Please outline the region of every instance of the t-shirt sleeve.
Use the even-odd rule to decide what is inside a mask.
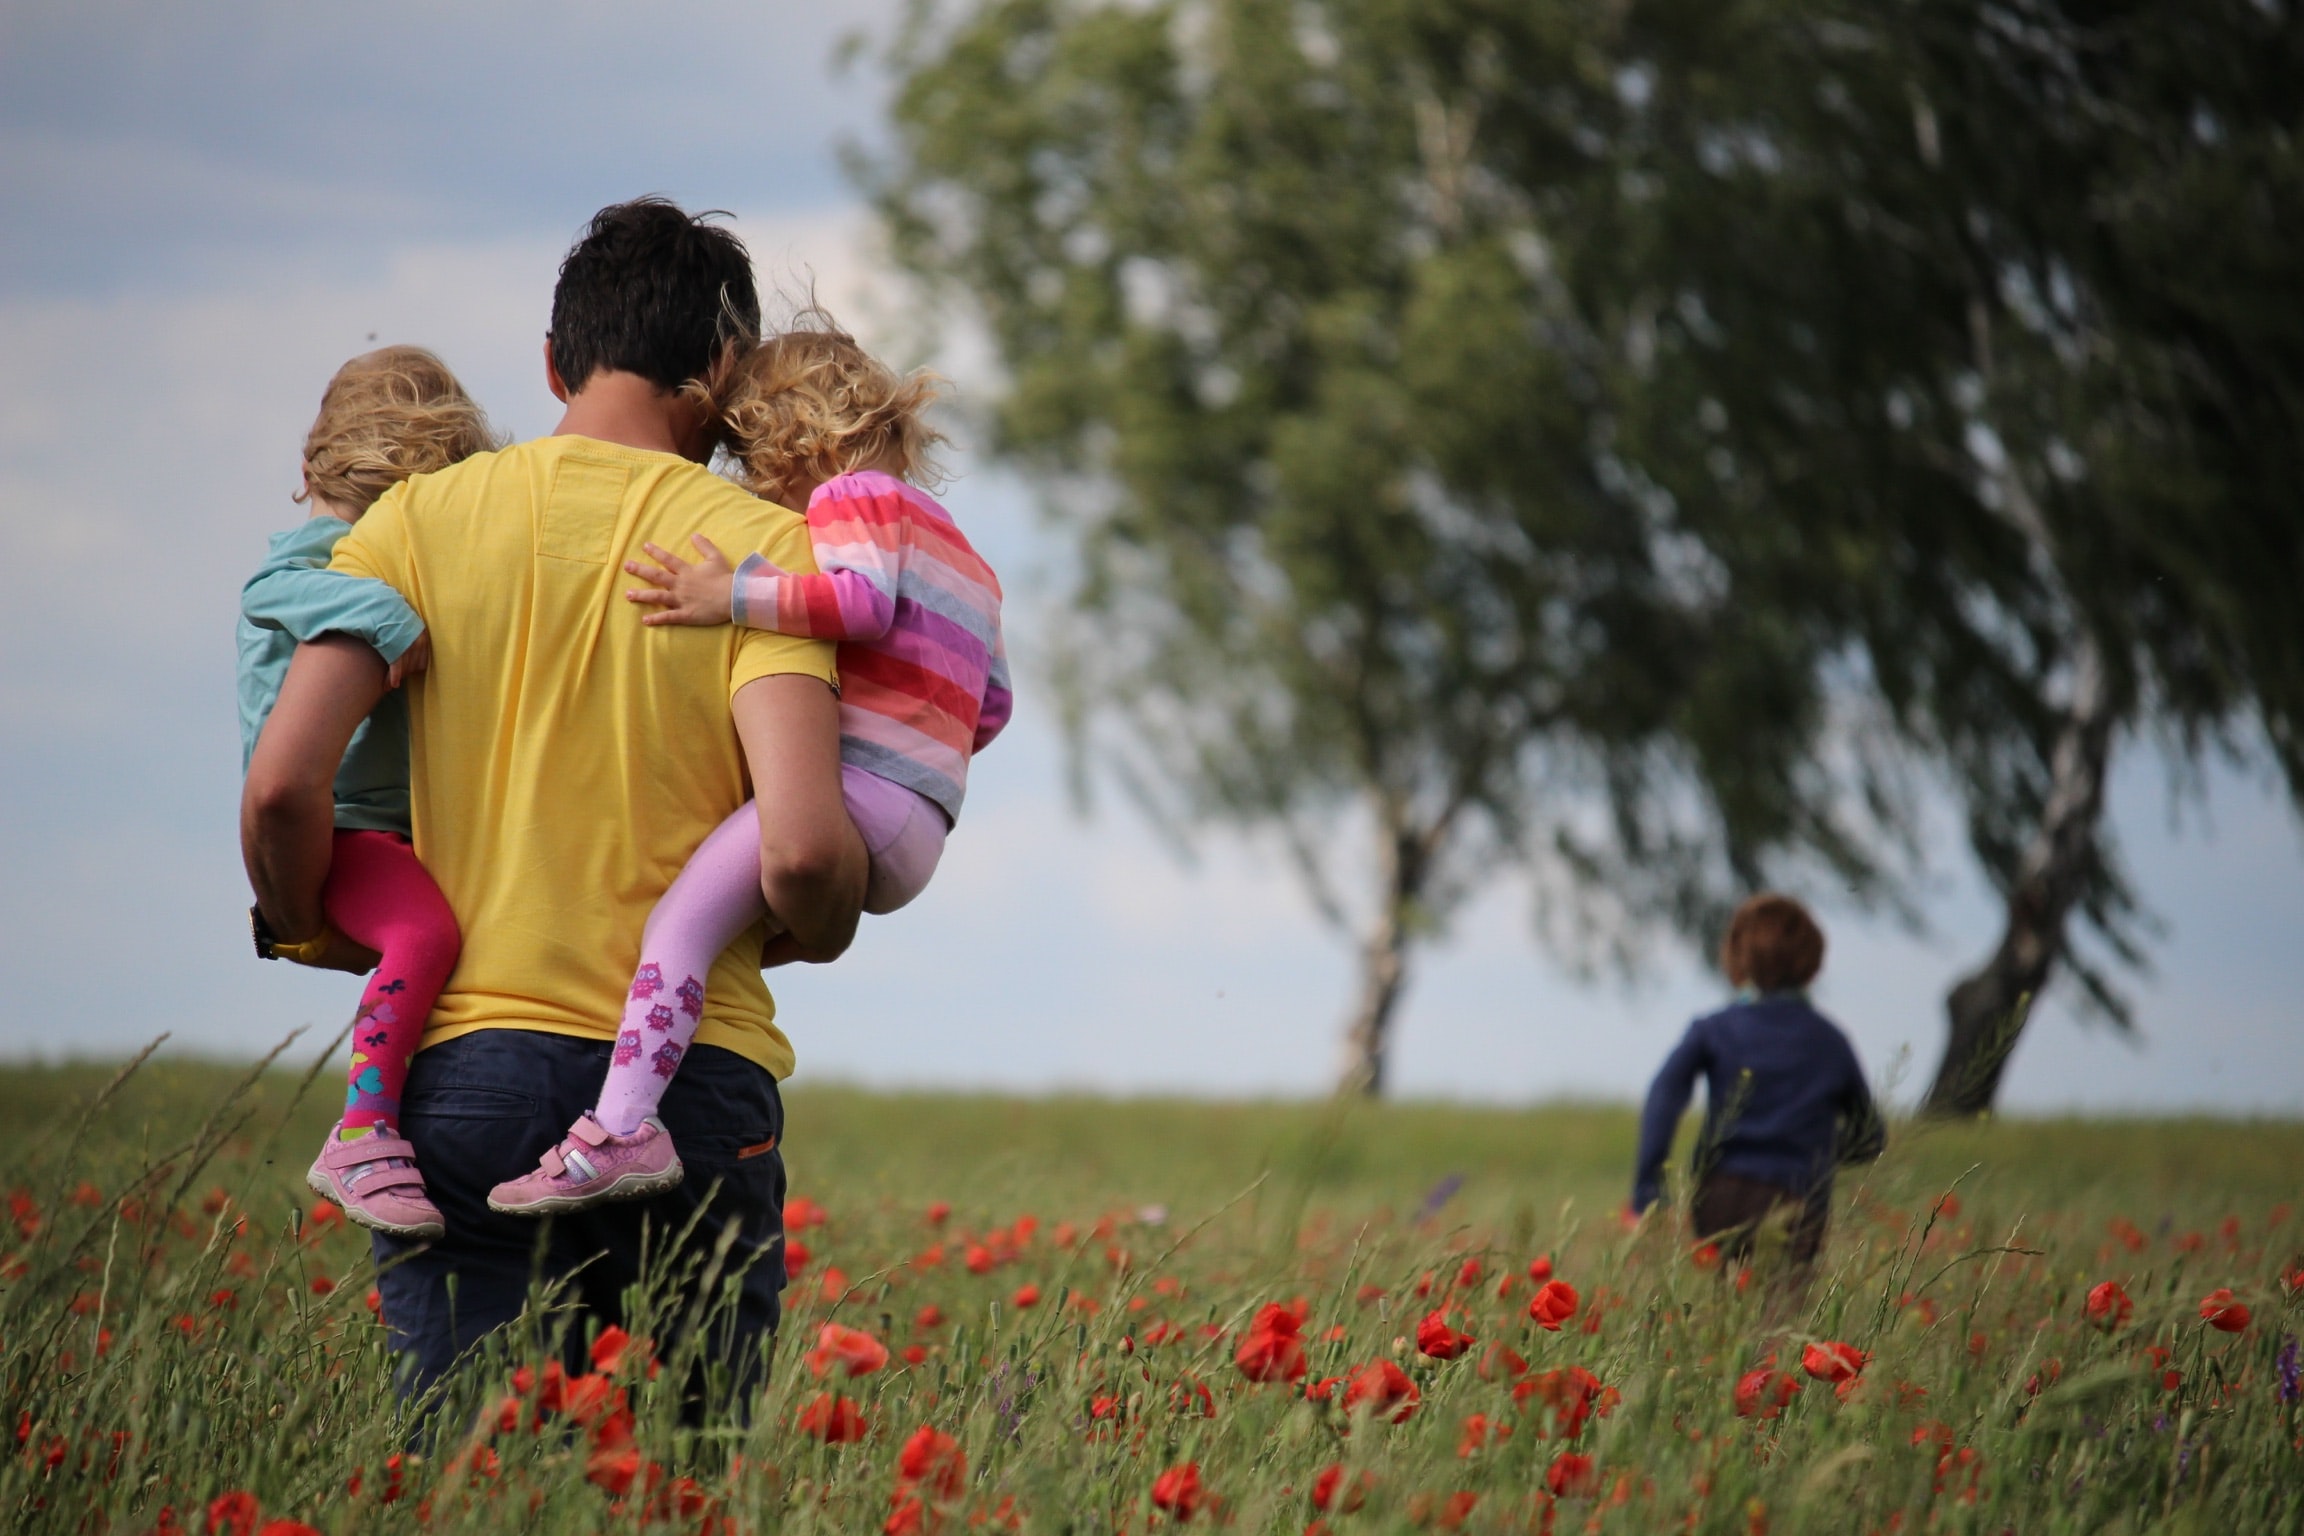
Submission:
[[[766,676],[798,674],[816,677],[837,688],[836,647],[829,641],[788,636],[770,630],[738,629],[729,682],[729,698],[746,685]],[[818,571],[805,522],[795,514],[779,518],[777,528],[759,551],[781,570],[798,574],[814,574]]]
[[[328,569],[343,574],[379,580],[397,591],[421,620],[424,606],[412,580],[412,563],[405,517],[405,482],[387,490],[335,545]]]

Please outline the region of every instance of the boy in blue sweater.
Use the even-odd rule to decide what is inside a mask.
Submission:
[[[1659,1199],[1671,1140],[1700,1073],[1706,1081],[1707,1111],[1693,1161],[1692,1225],[1699,1238],[1717,1242],[1729,1258],[1747,1255],[1762,1221],[1778,1209],[1789,1213],[1788,1257],[1799,1270],[1812,1265],[1826,1234],[1834,1169],[1842,1162],[1872,1161],[1884,1147],[1884,1131],[1857,1058],[1844,1033],[1810,1005],[1804,989],[1821,968],[1826,941],[1804,906],[1782,895],[1762,894],[1748,900],[1734,913],[1721,949],[1722,968],[1740,996],[1730,1007],[1695,1021],[1654,1078],[1643,1115],[1631,1210],[1639,1214]]]

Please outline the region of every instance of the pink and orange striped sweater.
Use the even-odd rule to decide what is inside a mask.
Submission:
[[[820,575],[788,574],[755,553],[738,566],[732,587],[733,622],[790,635],[838,641],[843,761],[931,798],[956,822],[964,798],[968,760],[992,741],[1011,718],[1012,692],[1000,624],[1001,589],[996,576],[933,498],[885,473],[864,470],[827,481],[811,495],[806,517]]]

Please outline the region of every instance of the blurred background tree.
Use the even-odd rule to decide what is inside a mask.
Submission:
[[[2076,922],[2118,963],[2140,960],[2138,916],[2101,822],[2114,741],[2151,730],[2185,762],[2266,739],[2296,787],[2304,652],[2285,593],[2304,572],[2304,520],[2294,513],[2300,343],[2295,280],[2297,26],[2240,0],[2197,7],[1421,0],[1186,0],[1127,6],[988,0],[948,18],[924,7],[895,47],[894,151],[864,171],[902,265],[984,321],[1004,373],[993,446],[1035,473],[1078,555],[1058,678],[1075,742],[1180,834],[1210,823],[1277,835],[1320,909],[1361,947],[1342,1084],[1376,1092],[1410,955],[1481,881],[1515,869],[1534,878],[1541,932],[1574,961],[1629,957],[1658,930],[1707,944],[1730,902],[1769,882],[1895,904],[1917,867],[1918,783],[1947,783],[2009,911],[1998,952],[1955,988],[1933,1109],[1988,1107],[2029,998],[2062,966],[2114,1021],[2127,1017],[2108,969],[2071,944]]]

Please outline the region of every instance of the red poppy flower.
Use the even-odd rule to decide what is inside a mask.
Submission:
[[[1763,1367],[1747,1373],[1738,1380],[1733,1395],[1735,1410],[1739,1417],[1777,1418],[1804,1384],[1799,1378]]]
[[[1404,1422],[1413,1415],[1421,1399],[1420,1390],[1404,1371],[1388,1360],[1376,1360],[1351,1373],[1345,1387],[1343,1406],[1347,1414],[1365,1405],[1377,1416],[1396,1424]]]
[[[1528,1277],[1532,1283],[1540,1285],[1552,1278],[1554,1272],[1552,1262],[1548,1256],[1539,1256],[1531,1261],[1527,1269]]]
[[[1245,1377],[1254,1382],[1295,1381],[1303,1377],[1308,1369],[1301,1336],[1302,1314],[1287,1306],[1268,1304],[1259,1309],[1235,1355],[1235,1363]]]
[[[850,1378],[871,1374],[887,1365],[889,1353],[885,1345],[868,1332],[827,1322],[820,1329],[817,1345],[803,1357],[812,1375],[822,1379],[837,1366]]]
[[[1039,1286],[1034,1283],[1027,1283],[1019,1287],[1012,1295],[1010,1304],[1019,1309],[1027,1309],[1037,1304],[1042,1294]]]
[[[1194,1462],[1186,1462],[1173,1466],[1160,1474],[1152,1485],[1151,1500],[1154,1506],[1168,1514],[1179,1523],[1188,1522],[1203,1505],[1205,1497],[1199,1466]]]
[[[1492,1426],[1487,1414],[1473,1413],[1465,1418],[1461,1427],[1461,1436],[1457,1453],[1460,1459],[1469,1457],[1489,1443],[1492,1427],[1499,1431],[1496,1437],[1500,1439],[1509,1434],[1509,1425]]]
[[[922,1329],[930,1329],[940,1326],[945,1320],[945,1315],[939,1305],[931,1303],[921,1307],[915,1316],[915,1326]]]
[[[1372,1284],[1363,1284],[1355,1290],[1355,1304],[1362,1307],[1370,1306],[1383,1299],[1387,1294],[1384,1287]]]
[[[1314,1507],[1324,1512],[1351,1513],[1359,1510],[1376,1483],[1374,1473],[1364,1470],[1348,1485],[1344,1483],[1345,1469],[1342,1463],[1333,1463],[1323,1469],[1315,1480],[1311,1496]]]
[[[590,1426],[625,1409],[626,1393],[606,1377],[597,1373],[587,1373],[567,1380],[559,1395],[559,1408],[582,1425]]]
[[[1580,1300],[1575,1288],[1559,1280],[1547,1280],[1539,1288],[1529,1306],[1528,1316],[1548,1331],[1559,1331],[1563,1324],[1576,1314]]]
[[[931,1226],[940,1226],[949,1218],[952,1208],[948,1201],[935,1201],[926,1209],[925,1218]]]
[[[1491,1344],[1483,1353],[1477,1367],[1478,1375],[1484,1380],[1495,1380],[1501,1377],[1519,1378],[1530,1368],[1528,1361],[1503,1344]]]
[[[1484,1272],[1484,1266],[1478,1258],[1466,1258],[1460,1267],[1455,1282],[1455,1287],[1459,1289],[1468,1289],[1478,1284]]]
[[[2128,1322],[2133,1312],[2133,1301],[2117,1282],[2106,1280],[2092,1287],[2087,1294],[2085,1308],[2088,1319],[2107,1332],[2114,1331]]]
[[[2202,1319],[2215,1329],[2229,1333],[2236,1333],[2246,1330],[2252,1315],[2249,1307],[2234,1300],[2234,1293],[2228,1288],[2219,1288],[2210,1292],[2200,1303],[2199,1312]]]
[[[233,1490],[220,1495],[211,1501],[207,1510],[207,1536],[252,1536],[261,1512],[256,1497],[246,1490]]]
[[[796,1423],[800,1430],[830,1445],[861,1440],[868,1430],[868,1423],[855,1403],[843,1396],[820,1391],[802,1407]]]
[[[1453,1360],[1466,1353],[1476,1340],[1473,1336],[1454,1330],[1446,1321],[1445,1308],[1428,1313],[1418,1324],[1415,1335],[1416,1345],[1420,1353],[1437,1360]]]
[[[798,1231],[826,1223],[827,1214],[821,1205],[803,1196],[791,1196],[786,1199],[783,1209],[783,1221],[787,1231]]]
[[[1869,1355],[1844,1342],[1831,1341],[1806,1345],[1802,1357],[1802,1368],[1811,1378],[1837,1384],[1852,1380],[1861,1373],[1869,1359]]]
[[[784,1264],[787,1277],[796,1280],[805,1270],[812,1258],[812,1251],[807,1243],[787,1236],[784,1246]]]
[[[1575,1439],[1590,1416],[1607,1417],[1622,1397],[1615,1388],[1606,1386],[1596,1375],[1577,1365],[1545,1372],[1516,1384],[1512,1392],[1516,1403],[1537,1397],[1550,1409],[1552,1423],[1563,1438]]]
[[[596,1336],[589,1349],[589,1355],[597,1371],[607,1375],[614,1375],[622,1363],[625,1353],[631,1342],[628,1332],[620,1326],[611,1325]]]
[[[1546,1473],[1546,1487],[1557,1497],[1576,1497],[1589,1496],[1597,1491],[1599,1477],[1592,1457],[1572,1452],[1562,1452],[1552,1462]]]
[[[966,1247],[964,1254],[964,1264],[971,1274],[981,1275],[989,1272],[994,1266],[994,1258],[989,1248],[982,1244],[971,1244]]]
[[[628,1422],[620,1417],[606,1424],[586,1457],[585,1479],[615,1497],[623,1497],[639,1477],[642,1467],[642,1458],[632,1440]]]
[[[950,1502],[959,1498],[964,1490],[966,1474],[966,1456],[957,1439],[930,1426],[922,1426],[906,1441],[899,1454],[898,1470],[906,1492],[915,1486],[922,1487],[939,1501]]]

